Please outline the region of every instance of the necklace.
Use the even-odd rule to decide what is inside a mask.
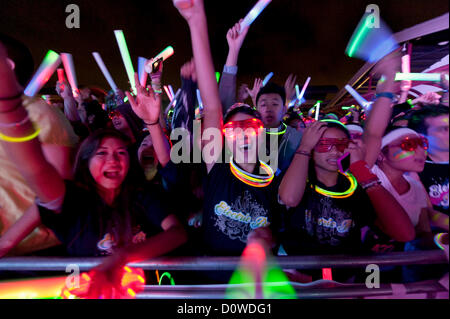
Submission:
[[[316,192],[322,195],[333,198],[346,198],[352,196],[356,189],[358,185],[356,179],[353,175],[349,173],[344,173],[346,174],[342,174],[349,180],[350,184],[350,185],[349,189],[344,192],[334,192],[323,189],[316,185],[315,186],[314,188]],[[313,185],[310,186],[313,188]]]
[[[266,134],[273,135],[280,135],[285,134],[287,129],[287,125],[284,123],[281,124],[284,126],[283,130],[275,132],[270,132],[266,130]]]
[[[271,167],[262,161],[260,161],[260,165],[267,174],[267,176],[264,176],[252,174],[246,172],[237,166],[234,162],[233,158],[231,158],[230,163],[230,169],[233,175],[241,181],[246,184],[255,187],[265,187],[269,185],[272,181],[274,177],[274,173]]]

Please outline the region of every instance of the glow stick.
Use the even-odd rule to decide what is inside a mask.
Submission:
[[[171,102],[173,100],[173,96],[172,96],[168,87],[167,86],[163,86],[164,90],[165,90],[166,94],[168,97]]]
[[[163,61],[170,57],[174,54],[174,50],[172,46],[168,46],[153,59],[153,61],[157,61],[158,59],[163,58]]]
[[[134,77],[134,70],[133,66],[129,52],[124,35],[122,30],[115,30],[114,32],[120,51],[122,58],[132,90],[136,94],[135,82]]]
[[[438,82],[442,81],[441,80],[441,75],[438,73],[397,73],[395,79],[397,81],[402,81],[406,80],[417,81]],[[446,75],[446,79],[448,80],[448,75]]]
[[[62,277],[46,278],[42,278],[26,280],[9,281],[5,282],[0,282],[0,299],[26,299],[49,298],[54,298],[59,296],[63,287],[65,288],[67,276]]]
[[[300,96],[300,92],[298,84],[295,85],[296,95],[296,97],[298,100]]]
[[[308,77],[305,83],[302,88],[302,91],[301,91],[299,96],[297,97],[300,102],[303,97],[307,87],[311,79],[311,77]]]
[[[316,105],[315,114],[315,120],[318,121],[319,119],[320,105],[321,101],[317,101]]]
[[[98,52],[94,52],[92,53],[95,59],[105,78],[109,84],[112,90],[115,92],[118,90],[117,86],[112,78],[112,77],[105,65],[99,53]]]
[[[410,55],[407,54],[407,55],[402,56],[402,72],[405,73],[410,73]]]
[[[322,271],[323,279],[326,280],[330,280],[331,282],[332,278],[332,269],[330,268],[323,268]]]
[[[46,84],[61,62],[61,57],[55,52],[50,49],[47,53],[38,69],[24,91],[24,94],[28,96],[33,96]]]
[[[364,109],[368,108],[370,105],[370,103],[366,100],[355,90],[349,85],[346,85],[345,88],[353,97]]]
[[[274,75],[273,72],[270,72],[264,79],[262,85],[263,87],[266,86],[269,81],[273,76]]]
[[[64,69],[60,68],[57,69],[58,81],[62,83],[63,82],[65,81]]]
[[[147,59],[142,57],[138,57],[138,75],[140,84],[144,87],[146,86],[147,77],[148,75],[145,71],[145,65],[147,61]]]
[[[203,105],[200,92],[198,88],[196,91],[197,95],[197,98],[199,105],[200,108],[203,108]]]
[[[240,25],[240,33],[246,28],[250,26],[253,22],[260,14],[271,1],[272,0],[259,0],[246,16],[243,20]]]
[[[169,90],[172,97],[172,99],[173,99],[175,95],[173,89],[171,85],[168,85]]]
[[[221,74],[219,73],[221,72],[215,72],[217,83],[219,83]]]
[[[70,85],[71,85],[73,94],[76,98],[78,95],[78,86],[73,59],[72,55],[68,53],[61,53],[61,59],[63,63],[65,71],[66,74]]]

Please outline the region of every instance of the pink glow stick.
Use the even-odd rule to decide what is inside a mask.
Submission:
[[[72,88],[73,94],[75,97],[78,96],[78,86],[74,65],[73,58],[71,54],[67,53],[62,53],[61,55],[61,59],[63,63],[64,67],[69,83],[70,84]]]

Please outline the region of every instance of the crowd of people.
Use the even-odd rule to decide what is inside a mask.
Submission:
[[[26,49],[8,37],[0,37],[0,257],[29,254],[87,257],[105,256],[105,260],[96,270],[96,280],[106,289],[108,283],[113,284],[115,271],[127,263],[169,254],[177,256],[239,256],[250,242],[259,242],[273,255],[321,255],[340,254],[353,255],[400,251],[437,249],[433,239],[437,233],[448,233],[449,204],[448,193],[449,140],[448,77],[441,75],[442,94],[432,100],[428,94],[416,100],[413,106],[398,100],[411,87],[395,81],[395,74],[400,71],[402,53],[398,50],[386,56],[375,66],[374,73],[385,79],[377,85],[377,94],[369,111],[354,105],[347,114],[321,112],[317,118],[301,113],[299,105],[288,106],[295,95],[295,77],[291,75],[283,86],[256,78],[252,90],[245,84],[237,89],[238,55],[248,31],[236,23],[226,34],[229,51],[219,84],[216,79],[209,44],[207,24],[202,1],[196,0],[190,8],[177,8],[186,21],[190,31],[193,56],[181,69],[181,89],[175,100],[165,110],[162,105],[162,85],[163,63],[159,61],[149,77],[150,85],[143,87],[135,74],[135,93],[118,91],[103,96],[85,87],[74,93],[68,82],[56,82],[56,90],[63,103],[48,103],[39,97],[24,97],[23,90],[31,75],[25,67]],[[441,277],[447,271],[436,266],[419,268],[388,268],[385,272],[399,283]],[[287,273],[292,281],[308,282],[321,278],[321,273],[301,270]],[[334,279],[346,282],[356,282],[359,275],[356,270],[335,270]],[[219,280],[227,282],[226,276],[205,275],[204,281]]]

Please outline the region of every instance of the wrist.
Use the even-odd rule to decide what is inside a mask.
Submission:
[[[158,124],[159,124],[159,119],[158,119],[154,121],[147,120],[143,120],[144,124],[147,126],[154,126]]]
[[[349,169],[356,179],[360,184],[366,184],[379,179],[376,175],[372,173],[364,160],[360,160],[351,164]]]

